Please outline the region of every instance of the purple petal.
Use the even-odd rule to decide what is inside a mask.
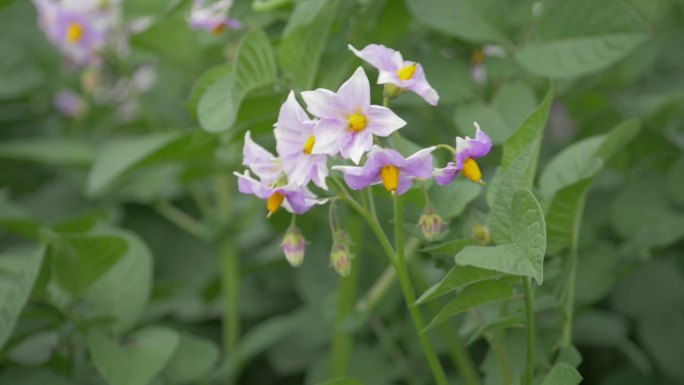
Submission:
[[[482,157],[489,153],[492,147],[492,142],[488,135],[482,131],[477,123],[475,123],[476,131],[475,139],[468,137],[463,138],[457,137],[456,142],[456,161],[460,159],[464,161],[468,158],[472,158],[474,159]],[[459,166],[463,164],[460,162]]]
[[[265,183],[270,183],[281,177],[281,167],[277,158],[276,158],[269,152],[254,142],[251,137],[251,133],[248,131],[245,135],[245,143],[243,149],[243,162],[242,164],[248,167]]]
[[[446,167],[440,169],[436,169],[433,174],[434,177],[437,184],[442,185],[447,185],[451,183],[455,179],[457,175],[460,170],[454,162],[449,162]]]
[[[302,214],[306,212],[315,205],[325,203],[326,199],[319,199],[310,191],[305,187],[295,187],[289,185],[276,190],[286,196],[283,205],[286,210],[298,214]]]
[[[378,168],[390,165],[393,165],[400,168],[405,165],[406,161],[402,155],[398,151],[391,149],[384,149],[378,146],[374,146],[368,156],[368,161],[367,159],[366,165],[372,165],[372,167],[378,167]]]
[[[291,91],[285,103],[281,106],[274,132],[276,138],[277,144],[276,148],[279,155],[285,156],[297,153],[301,153],[308,139],[313,133],[315,122],[311,121],[307,114],[297,101],[293,92]]]
[[[368,109],[367,113],[368,123],[367,129],[373,134],[377,136],[386,137],[393,133],[393,132],[406,125],[405,121],[397,116],[393,111],[385,107],[372,105]]]
[[[301,92],[301,95],[307,105],[307,109],[310,113],[319,118],[324,119],[328,118],[346,121],[349,112],[345,104],[339,101],[337,95],[332,91],[325,89],[317,89],[312,91],[307,91]]]
[[[424,179],[428,179],[432,177],[433,165],[433,161],[431,153],[435,150],[436,147],[430,147],[419,151],[407,158],[405,163],[401,169],[404,173],[412,177]]]
[[[337,93],[338,100],[346,106],[349,114],[354,113],[360,113],[365,114],[367,109],[370,104],[370,85],[367,77],[362,67],[358,67],[354,73],[339,89]]]
[[[343,121],[335,119],[322,119],[317,122],[314,128],[314,135],[316,141],[312,150],[312,154],[325,154],[333,156],[338,154],[340,150],[340,139],[347,134],[347,123]]]
[[[401,68],[403,60],[399,52],[383,45],[369,44],[360,51],[348,44],[348,48],[357,56],[381,71],[394,72]]]
[[[344,136],[342,138],[340,142],[340,153],[343,158],[352,160],[355,164],[359,163],[364,153],[371,149],[373,145],[373,136],[369,129],[357,132],[349,132]]]
[[[241,193],[245,194],[254,195],[261,199],[267,199],[273,194],[273,189],[269,187],[263,183],[256,180],[252,178],[248,171],[244,171],[246,172],[243,174],[234,171],[234,175],[238,177],[238,189]]]
[[[428,82],[425,75],[422,65],[418,64],[415,71],[414,75],[410,81],[412,83],[406,88],[413,91],[420,96],[427,102],[431,105],[437,105],[439,98],[439,96],[436,91]]]
[[[368,163],[362,167],[348,166],[334,166],[333,169],[343,172],[345,181],[350,188],[354,190],[360,190],[365,188],[372,184],[379,183],[381,179],[380,174],[380,167],[373,167],[368,165]]]
[[[396,192],[397,195],[402,195],[412,187],[413,181],[412,183],[412,178],[400,171],[399,176],[398,184],[395,192]]]
[[[283,159],[283,168],[288,178],[288,183],[298,186],[305,186],[313,179],[316,184],[320,187],[326,189],[325,179],[328,175],[327,164],[327,155],[308,155],[301,152],[284,158]]]

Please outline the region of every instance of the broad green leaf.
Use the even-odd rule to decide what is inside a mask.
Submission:
[[[15,233],[33,240],[38,240],[41,224],[37,221],[28,213],[20,207],[11,202],[6,200],[4,194],[0,194],[0,229]]]
[[[42,247],[30,253],[22,253],[10,254],[6,253],[0,254],[0,349],[4,346],[14,329],[16,322],[28,299],[41,267],[45,251]]]
[[[201,98],[207,90],[210,87],[221,78],[228,76],[232,73],[233,67],[231,64],[223,63],[212,67],[202,74],[198,80],[194,84],[189,95],[186,103],[189,109],[193,114],[197,115],[198,104]]]
[[[520,314],[516,314],[512,315],[507,315],[499,317],[492,321],[482,325],[477,328],[469,338],[466,344],[469,345],[473,343],[481,337],[487,333],[492,331],[510,328],[522,328],[524,325],[524,317]]]
[[[53,165],[62,166],[70,166],[89,165],[94,161],[96,154],[92,146],[83,140],[70,138],[31,138],[29,139],[21,139],[0,143],[0,158],[5,158],[27,160]]]
[[[206,377],[210,371],[217,362],[219,357],[219,348],[215,343],[209,340],[189,334],[183,332],[180,336],[177,348],[162,373],[165,383],[175,385],[194,383],[199,381]]]
[[[416,20],[436,30],[451,36],[461,38],[473,43],[481,43],[495,41],[506,41],[503,33],[491,21],[490,15],[485,10],[481,2],[470,0],[406,0],[406,4]]]
[[[525,173],[531,162],[531,153],[532,145],[530,145],[530,151],[523,153],[507,170],[500,170],[492,181],[490,188],[494,190],[494,201],[490,211],[489,222],[493,244],[505,244],[511,242],[511,203],[513,195],[522,185]]]
[[[124,239],[116,236],[102,235],[77,234],[58,237],[51,241],[50,254],[52,262],[52,271],[58,284],[73,295],[78,296],[95,282],[115,264],[120,260],[127,250],[128,246]]]
[[[216,145],[216,139],[211,135],[200,133],[169,132],[142,136],[117,139],[112,140],[99,154],[89,172],[87,184],[87,193],[96,196],[103,193],[119,179],[136,168],[151,164],[167,161],[171,162],[185,160],[187,164],[195,160],[208,160],[213,158],[213,151]]]
[[[146,307],[151,292],[152,280],[152,269],[153,261],[151,253],[146,244],[136,235],[127,231],[116,229],[99,230],[92,234],[120,237],[126,241],[127,247],[125,255],[98,280],[85,291],[84,298],[87,305],[83,310],[86,316],[93,318],[106,318],[110,317],[115,320],[112,326],[116,331],[123,331],[134,325]]]
[[[453,240],[428,246],[419,251],[429,253],[433,255],[454,255],[461,251],[464,248],[468,246],[475,245],[475,241],[468,239],[457,239]]]
[[[544,98],[537,108],[531,112],[518,128],[504,144],[501,165],[505,170],[517,160],[523,152],[531,151],[531,162],[526,173],[526,180],[522,187],[531,187],[533,180],[542,140],[554,94],[554,84],[550,83]]]
[[[485,130],[495,144],[504,143],[538,103],[534,92],[528,84],[518,81],[503,84],[489,105],[480,102],[458,105],[454,114],[454,120],[462,133],[473,137],[474,131],[473,122],[477,121]]]
[[[45,79],[44,73],[40,69],[36,62],[30,57],[27,50],[19,45],[10,43],[4,40],[0,40],[0,52],[2,52],[3,59],[0,63],[0,100],[18,97],[38,87]]]
[[[322,382],[317,383],[316,385],[363,385],[363,382],[360,381],[352,378],[346,377],[341,377],[333,379]]]
[[[206,91],[200,99],[198,107],[198,116],[201,126],[207,131],[216,133],[226,131],[232,127],[236,120],[243,100],[249,92],[273,83],[276,79],[276,65],[270,41],[264,32],[260,30],[253,30],[245,35],[238,49],[233,74],[221,78],[210,87]]]
[[[601,161],[594,156],[597,150],[601,147],[605,140],[605,136],[601,135],[585,139],[575,143],[567,147],[549,162],[540,175],[539,180],[539,188],[543,196],[547,197],[551,197],[559,190],[577,182],[594,176],[602,166]]]
[[[465,289],[446,305],[441,310],[422,332],[423,333],[448,320],[459,314],[479,305],[508,298],[510,298],[514,293],[513,289],[508,285],[502,282],[490,280],[473,284],[469,286]]]
[[[58,375],[46,368],[31,367],[27,368],[19,367],[8,367],[0,375],[0,385],[72,385],[72,382]]]
[[[290,16],[283,32],[283,36],[287,37],[299,27],[307,26],[311,24],[314,19],[321,13],[328,0],[301,0],[296,3],[295,7]]]
[[[468,285],[491,279],[499,275],[498,273],[490,270],[486,270],[468,266],[454,266],[441,281],[435,284],[423,293],[416,302],[416,304],[421,304],[439,297],[447,293]]]
[[[581,383],[582,377],[576,369],[569,365],[564,363],[557,363],[546,376],[540,385],[577,385]]]
[[[668,173],[667,182],[667,189],[671,199],[680,206],[684,206],[684,178],[681,176],[684,175],[684,156],[678,159],[671,167]]]
[[[91,332],[87,338],[87,345],[91,353],[93,362],[97,370],[109,385],[147,385],[167,365],[174,353],[179,342],[179,337],[177,333],[170,329],[159,327],[149,327],[138,331],[121,343],[117,343],[98,331]]]
[[[517,60],[526,70],[537,75],[564,78],[579,76],[602,70],[625,56],[648,39],[649,35],[636,15],[624,2],[617,0],[609,0],[598,2],[591,0],[580,0],[569,2],[561,0],[545,1],[539,25],[539,39],[523,47],[516,55]]]
[[[514,275],[529,276],[535,278],[539,285],[543,283],[543,260],[546,250],[546,232],[543,212],[538,202],[532,193],[526,189],[521,189],[515,192],[511,201],[510,219],[511,227],[511,237],[512,243],[491,247],[473,246],[467,247],[455,256],[456,264],[473,266]]]
[[[334,19],[338,6],[338,2],[334,0],[322,10],[314,20],[307,23],[300,23],[289,33],[287,27],[278,50],[278,57],[279,63],[284,72],[291,77],[295,89],[303,90],[312,88],[318,71],[319,65]],[[327,0],[308,0],[300,3],[296,7],[292,17],[295,17],[295,13],[303,6],[311,9],[324,6]]]
[[[565,247],[570,247],[575,240],[579,235],[579,226],[587,191],[594,178],[590,177],[579,181],[573,184],[566,186],[555,192],[547,211],[546,218],[548,245],[548,249],[550,253],[556,253],[560,251]]]
[[[481,189],[480,185],[467,181],[462,183],[453,183],[447,186],[441,186],[433,185],[428,192],[431,203],[444,220],[449,220],[461,214],[465,209],[468,204],[479,196]]]

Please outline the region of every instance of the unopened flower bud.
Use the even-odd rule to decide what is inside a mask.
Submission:
[[[485,225],[475,224],[473,227],[472,235],[476,243],[483,246],[490,244],[491,240],[491,236],[489,228]]]
[[[350,250],[351,242],[347,233],[343,230],[336,230],[333,236],[333,245],[331,249],[330,260],[331,265],[340,276],[344,277],[348,276],[351,270],[352,259],[354,258]]]
[[[297,227],[291,226],[286,232],[282,242],[283,251],[287,260],[293,267],[297,267],[301,265],[303,261],[305,252],[306,241]]]
[[[384,96],[388,99],[394,99],[401,95],[401,94],[405,92],[406,91],[402,88],[394,84],[388,83],[386,83],[384,87]]]
[[[426,206],[423,211],[419,219],[419,224],[421,231],[423,235],[427,241],[433,241],[439,234],[442,230],[442,227],[444,223],[442,219],[436,211],[430,206]]]

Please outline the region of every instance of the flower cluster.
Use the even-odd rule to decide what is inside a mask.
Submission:
[[[453,150],[454,159],[443,168],[434,169],[432,153],[438,146],[427,147],[407,157],[393,149],[380,147],[380,138],[388,137],[407,124],[386,106],[371,105],[370,82],[361,66],[336,92],[326,89],[319,89],[301,92],[301,96],[306,105],[306,111],[298,102],[295,93],[291,91],[281,109],[274,129],[277,157],[252,140],[250,132],[246,132],[243,153],[243,165],[250,169],[241,173],[237,173],[239,191],[244,194],[252,194],[265,201],[269,217],[282,207],[294,214],[302,214],[315,205],[325,203],[326,199],[318,198],[308,187],[310,182],[324,190],[328,189],[326,180],[329,175],[328,157],[337,157],[350,161],[355,165],[336,165],[330,169],[342,172],[346,184],[353,190],[360,190],[381,183],[390,194],[401,195],[410,189],[415,179],[427,180],[434,176],[439,185],[451,183],[459,172],[476,183],[481,181],[481,172],[475,160],[487,154],[492,146],[490,138],[477,126],[475,138],[456,138],[456,149],[442,145]],[[436,92],[427,81],[420,63],[404,61],[400,53],[380,45],[370,45],[359,51],[349,45],[350,50],[380,70],[378,84],[385,84],[385,99],[396,97],[407,91],[412,91],[423,97],[430,104],[436,104],[439,98]],[[305,243],[299,231],[292,227],[282,245],[293,265],[300,264]],[[424,232],[432,239],[441,229],[441,218],[434,212],[424,225]],[[351,258],[340,258],[337,252],[331,264],[339,271],[347,272]]]
[[[205,0],[194,0],[193,5],[188,22],[191,28],[208,31],[215,35],[220,35],[224,31],[226,27],[236,29],[241,27],[241,23],[234,19],[228,17],[228,13],[233,4],[233,0],[220,0],[207,4]]]
[[[33,0],[38,12],[39,25],[47,37],[60,51],[64,56],[77,65],[99,66],[102,54],[107,44],[111,42],[114,30],[118,27],[121,19],[121,0]]]

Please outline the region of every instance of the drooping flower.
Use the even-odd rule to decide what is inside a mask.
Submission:
[[[379,70],[378,84],[390,84],[399,88],[399,92],[403,92],[406,90],[411,90],[426,100],[429,104],[434,105],[438,104],[439,96],[433,87],[428,82],[421,64],[416,62],[408,61],[404,60],[400,52],[382,45],[370,44],[359,51],[349,44],[348,47],[355,55],[367,62]]]
[[[281,206],[291,213],[301,214],[307,211],[316,204],[322,204],[326,200],[319,199],[305,186],[298,186],[292,183],[288,183],[287,177],[281,166],[281,161],[251,139],[251,135],[248,131],[245,136],[245,144],[243,148],[243,164],[253,171],[259,179],[254,179],[248,170],[241,174],[237,172],[233,173],[238,177],[238,188],[241,193],[254,195],[263,200],[267,200],[267,208],[270,216],[278,211]]]
[[[336,93],[326,89],[302,92],[302,96],[306,102],[308,111],[320,119],[314,129],[315,142],[312,152],[316,154],[327,154],[332,156],[339,153],[344,158],[349,159],[358,164],[363,154],[372,148],[374,136],[387,137],[407,123],[386,107],[370,105],[370,86],[367,76],[360,66],[352,76],[339,89]]]
[[[341,229],[336,229],[333,235],[333,243],[330,255],[330,264],[340,276],[345,277],[349,275],[351,271],[352,263],[354,256],[350,249],[351,245],[351,241],[347,232]]]
[[[88,107],[84,100],[76,93],[70,90],[61,90],[55,95],[54,104],[57,109],[64,115],[71,118],[78,119],[82,118],[86,114]]]
[[[492,142],[489,136],[485,132],[481,130],[478,124],[474,123],[476,130],[476,134],[474,139],[466,136],[465,138],[457,137],[454,162],[450,162],[443,168],[435,170],[434,176],[437,183],[441,185],[446,185],[452,182],[460,171],[471,181],[478,183],[482,182],[482,176],[481,171],[475,159],[482,157],[488,154],[492,147]]]
[[[189,24],[192,29],[200,29],[209,31],[215,35],[219,35],[224,31],[226,27],[236,29],[241,27],[241,23],[234,19],[228,17],[228,13],[233,4],[233,0],[219,0],[206,5],[204,0],[195,0],[191,12],[189,19]]]
[[[491,235],[488,225],[483,225],[476,223],[473,227],[472,234],[473,238],[478,245],[485,246],[491,244]]]
[[[312,181],[318,186],[327,190],[326,179],[328,174],[327,161],[327,154],[312,154],[316,141],[314,130],[316,122],[311,120],[304,110],[296,100],[294,92],[291,91],[286,101],[281,107],[278,119],[274,132],[277,142],[277,151],[282,159],[282,167],[290,182],[302,186]]]
[[[113,28],[120,20],[120,2],[116,1],[105,2],[93,0],[78,1],[74,0],[57,1],[53,0],[33,0],[38,12],[39,24],[48,38],[67,58],[80,65],[98,65]]]
[[[404,193],[412,186],[412,182],[414,178],[426,179],[432,176],[433,162],[431,153],[436,147],[424,148],[405,159],[398,151],[390,149],[383,149],[375,145],[368,155],[366,163],[362,167],[348,166],[336,166],[332,169],[343,171],[346,183],[353,189],[359,190],[375,184],[382,183],[388,192],[400,195]]]
[[[287,261],[294,267],[298,267],[302,264],[304,257],[306,245],[306,241],[302,235],[301,231],[294,225],[289,227],[283,238],[281,245]]]

